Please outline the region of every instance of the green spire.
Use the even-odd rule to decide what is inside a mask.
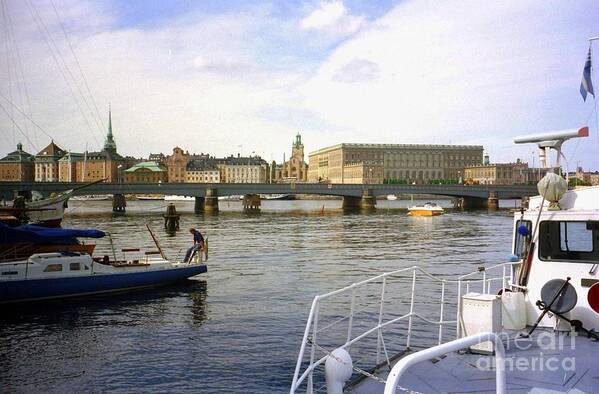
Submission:
[[[293,145],[296,147],[298,147],[302,145],[301,138],[301,136],[299,132],[296,136],[296,137],[295,141]]]
[[[117,146],[116,148],[116,143],[114,140],[112,129],[111,114],[111,108],[109,104],[109,110],[108,129],[108,133],[105,142],[104,146],[104,150],[116,154]]]

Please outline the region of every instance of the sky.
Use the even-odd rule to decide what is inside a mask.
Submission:
[[[104,141],[110,104],[114,134],[120,154],[144,157],[157,152],[170,153],[173,147],[220,156],[257,154],[268,160],[281,161],[290,151],[295,135],[300,132],[307,152],[338,143],[418,143],[483,145],[493,162],[510,162],[519,158],[532,164],[534,145],[513,145],[515,136],[590,126],[591,137],[566,143],[564,150],[570,171],[578,165],[599,171],[597,117],[592,96],[584,103],[578,91],[591,36],[599,35],[596,25],[599,15],[599,1],[504,0],[500,2],[436,0],[231,1],[1,0],[0,7],[0,157],[13,150],[20,141],[28,152],[36,153],[52,140],[68,151],[100,150]]]

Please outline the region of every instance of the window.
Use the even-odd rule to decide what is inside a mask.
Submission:
[[[521,258],[525,258],[526,248],[527,244],[530,242],[530,238],[532,233],[532,225],[531,221],[525,220],[519,220],[516,222],[515,231],[514,254]],[[522,224],[528,229],[528,235],[525,236],[520,234],[518,230]]]
[[[70,263],[70,270],[73,271],[77,271],[81,269],[80,267],[80,263]]]
[[[61,272],[62,270],[62,264],[50,264],[45,267],[44,272]]]
[[[540,223],[539,242],[539,257],[543,260],[554,260],[580,262],[599,263],[599,221],[544,221]]]

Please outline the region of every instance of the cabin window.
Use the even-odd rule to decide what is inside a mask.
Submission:
[[[62,264],[50,264],[45,267],[44,272],[58,272],[62,271]]]
[[[532,222],[528,220],[518,220],[515,225],[515,229],[514,254],[521,258],[524,258],[526,253],[527,245],[530,241],[530,239],[532,232]],[[524,235],[520,234],[518,230],[522,224],[528,229],[528,235]]]
[[[70,270],[73,271],[77,271],[81,269],[80,267],[80,263],[70,263]]]
[[[539,257],[543,260],[548,261],[552,260],[595,263],[599,263],[599,221],[544,221],[540,223],[539,243]]]

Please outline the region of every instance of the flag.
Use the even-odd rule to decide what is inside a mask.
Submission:
[[[587,93],[592,94],[595,98],[591,77],[591,48],[589,47],[588,55],[584,67],[582,79],[580,87],[580,92],[582,96],[584,101],[586,101]]]

